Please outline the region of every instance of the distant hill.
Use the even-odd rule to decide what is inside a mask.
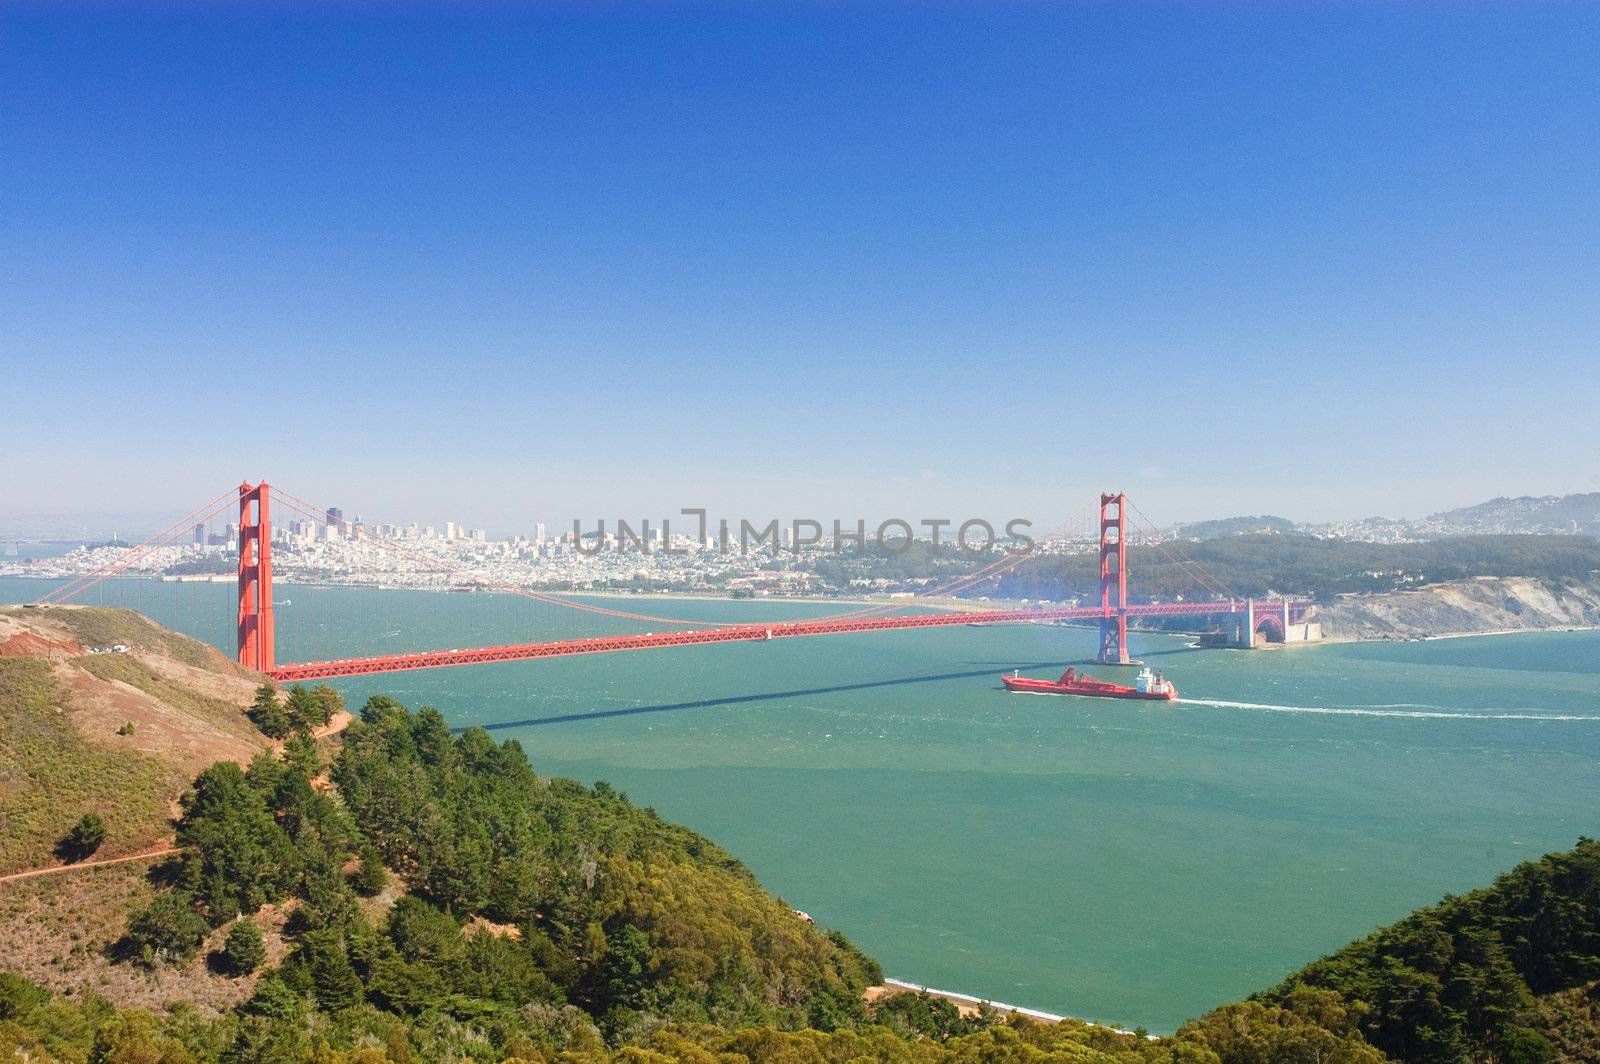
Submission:
[[[1457,536],[1512,535],[1600,535],[1600,492],[1567,495],[1503,497],[1418,518],[1369,517],[1362,520],[1319,524],[1299,522],[1276,516],[1244,516],[1176,525],[1175,533],[1187,540],[1206,540],[1241,535],[1298,533],[1359,541],[1390,542]]]
[[[1434,514],[1425,520],[1456,534],[1533,533],[1577,533],[1600,534],[1600,491],[1560,496],[1524,496],[1513,498],[1501,497],[1479,504]]]
[[[1242,534],[1217,537],[1186,545],[1180,556],[1144,547],[1130,564],[1130,596],[1139,601],[1170,601],[1231,593],[1261,597],[1274,592],[1311,596],[1326,604],[1341,595],[1389,592],[1481,577],[1517,577],[1559,585],[1600,586],[1600,541],[1588,536],[1508,535],[1418,537],[1416,541],[1389,543],[1358,539],[1275,534],[1255,535]],[[1092,597],[1098,586],[1097,556],[1087,553],[1075,555],[1041,555],[1027,559],[992,582],[979,583],[961,594],[1060,601]],[[1204,574],[1211,588],[1196,578]]]
[[[1296,523],[1286,518],[1272,515],[1241,516],[1182,524],[1175,528],[1175,533],[1183,539],[1201,540],[1241,534],[1280,533],[1290,533],[1297,529]]]

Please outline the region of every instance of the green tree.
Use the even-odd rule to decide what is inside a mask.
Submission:
[[[222,950],[222,959],[228,971],[236,975],[245,975],[255,971],[266,960],[266,950],[262,934],[258,926],[247,916],[235,922],[228,930]]]
[[[126,937],[145,964],[178,963],[190,959],[204,940],[208,929],[206,923],[195,911],[188,898],[178,892],[158,895],[147,907],[131,916]]]
[[[443,1006],[450,992],[441,973],[424,964],[412,963],[391,954],[373,963],[368,989],[372,999],[386,1009],[404,1015],[413,1015]]]
[[[307,1008],[307,1002],[304,996],[289,985],[280,971],[269,971],[257,983],[251,995],[240,1007],[240,1011],[247,1015],[297,1025],[302,1021]]]
[[[1600,976],[1600,843],[1582,838],[1575,849],[1522,864],[1486,888],[1442,900],[1311,964],[1262,997],[1299,1010],[1296,995],[1307,988],[1325,988],[1362,1007],[1361,1028],[1371,1043],[1391,1056],[1406,1061],[1452,1061],[1469,1059],[1538,1060],[1554,1051],[1537,1031],[1538,995],[1585,985]]]
[[[634,1010],[644,1007],[650,980],[651,947],[648,935],[634,924],[627,924],[607,937],[607,948],[602,958],[599,971],[601,988],[597,1004],[601,1011],[616,1007]]]
[[[326,722],[323,716],[323,707],[313,694],[302,685],[296,684],[290,687],[284,710],[289,718],[291,726],[298,732],[309,732],[315,727]]]
[[[285,982],[293,989],[313,996],[320,1007],[331,1013],[359,1004],[364,998],[363,984],[349,959],[348,938],[342,929],[328,928],[305,932],[295,952],[281,970]]]
[[[305,731],[298,731],[285,741],[283,753],[284,761],[290,772],[309,787],[309,782],[317,777],[322,767],[315,740]]]
[[[344,855],[331,847],[319,831],[309,830],[301,834],[296,847],[302,872],[299,894],[304,903],[296,914],[297,922],[303,927],[349,929],[359,922],[359,905],[343,871]]]
[[[214,922],[219,924],[240,912],[255,912],[261,905],[281,898],[296,884],[300,865],[293,845],[263,796],[234,762],[219,762],[202,772],[182,799],[177,841],[188,850],[182,858],[180,882],[197,896]]]
[[[282,739],[288,736],[293,729],[293,721],[278,698],[278,692],[274,685],[267,683],[258,687],[252,707],[247,711],[248,717],[262,733],[273,739]]]
[[[407,960],[419,962],[439,971],[449,971],[461,963],[465,950],[459,923],[447,913],[414,896],[407,895],[400,898],[391,911],[388,923],[388,936],[401,956]]]
[[[480,929],[466,940],[465,963],[456,969],[452,981],[459,991],[478,998],[516,1006],[535,1001],[554,1003],[562,1001],[562,992],[539,966],[532,951],[519,941]]]
[[[363,841],[358,851],[358,865],[351,878],[351,884],[358,894],[368,897],[373,897],[380,893],[387,884],[388,876],[377,849],[368,841]]]
[[[106,838],[107,831],[104,821],[98,814],[91,812],[82,816],[59,842],[57,848],[57,853],[63,860],[70,861],[82,860],[96,852]]]
[[[195,1058],[181,1043],[161,1033],[149,1013],[129,1010],[112,1015],[98,1026],[89,1056],[89,1064],[194,1064]]]
[[[19,1020],[50,1000],[51,995],[49,990],[19,975],[10,972],[0,971],[0,1020]]]
[[[345,711],[345,703],[343,697],[338,690],[330,685],[324,683],[313,689],[311,693],[316,700],[320,708],[319,717],[319,723],[328,724],[334,716]]]
[[[1223,1064],[1291,1064],[1304,1061],[1319,1064],[1385,1064],[1387,1058],[1379,1050],[1365,1042],[1355,1024],[1361,1009],[1349,1009],[1338,995],[1321,992],[1319,997],[1301,1000],[1293,1007],[1283,1008],[1252,1001],[1225,1006],[1182,1026],[1176,1038],[1181,1042],[1197,1044],[1211,1050]],[[1323,1026],[1319,1018],[1333,1025]]]
[[[933,996],[923,992],[896,993],[882,1001],[873,1012],[874,1020],[901,1033],[911,1035],[925,1035],[939,1041],[944,1041],[976,1029],[961,1014],[956,1004],[948,999]]]

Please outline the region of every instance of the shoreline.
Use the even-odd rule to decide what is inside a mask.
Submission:
[[[1018,1015],[1037,1022],[1054,1023],[1069,1021],[1128,1035],[1135,1035],[1139,1032],[1112,1025],[1053,1013],[929,986],[886,976],[878,986],[867,988],[866,999],[869,1003],[881,1000],[903,992],[921,993],[955,1003],[964,1016],[976,1015],[984,1006],[1006,1015]],[[1159,1036],[1146,1035],[1152,1041]]]
[[[1280,646],[1312,646],[1336,644],[1415,643],[1480,637],[1503,636],[1538,633],[1563,633],[1600,631],[1600,625],[1557,625],[1468,631],[1451,631],[1412,636],[1329,636],[1312,643],[1284,644]]]

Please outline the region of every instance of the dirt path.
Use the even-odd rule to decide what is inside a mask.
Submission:
[[[352,722],[355,718],[350,712],[341,710],[330,718],[328,723],[313,729],[312,736],[315,740],[342,733]]]
[[[23,871],[0,876],[0,883],[54,874],[148,859],[179,850],[172,839],[166,839],[153,848],[133,854],[112,858],[99,859]]]

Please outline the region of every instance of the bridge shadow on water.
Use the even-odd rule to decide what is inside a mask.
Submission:
[[[476,725],[490,731],[699,709],[712,708],[900,686],[997,676],[996,670],[1064,668],[1068,662],[994,663],[972,662],[986,667],[969,671],[947,672],[782,691],[747,694],[655,705],[560,714],[536,718]],[[455,732],[468,730],[456,727]]]

